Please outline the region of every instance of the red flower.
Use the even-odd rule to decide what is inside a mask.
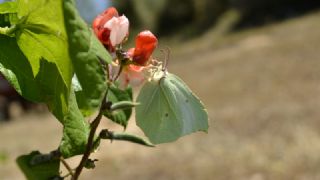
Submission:
[[[104,27],[106,23],[114,17],[119,17],[118,11],[113,7],[109,7],[111,8],[106,9],[103,13],[99,14],[94,20],[92,24],[93,29],[95,33],[98,38],[105,46],[110,52],[114,51],[114,48],[111,43],[110,38],[111,30],[108,28],[106,28]]]
[[[99,14],[94,20],[92,24],[93,28],[95,33],[98,34],[99,30],[101,30],[106,22],[110,20],[110,19],[114,17],[118,17],[118,11],[113,7],[109,7],[111,8],[106,9],[103,13]]]
[[[128,52],[128,56],[131,57],[132,57],[133,63],[134,61],[137,65],[144,66],[148,63],[150,57],[157,45],[158,41],[155,35],[153,35],[150,31],[146,30],[141,32],[137,35],[135,43],[136,43],[136,47],[129,50]]]

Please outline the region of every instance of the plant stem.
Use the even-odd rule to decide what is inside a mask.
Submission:
[[[91,128],[88,139],[88,142],[86,146],[86,149],[78,166],[73,176],[72,175],[72,180],[78,180],[79,177],[85,164],[89,158],[90,155],[94,146],[94,138],[98,125],[99,125],[103,115],[103,111],[109,108],[106,99],[109,89],[109,84],[104,95],[100,108],[99,112],[95,119],[93,120],[91,124]],[[117,74],[111,81],[114,82],[118,79],[123,69],[123,66],[121,65],[119,70]],[[108,76],[107,74],[108,79],[110,79],[109,70],[107,70]]]
[[[106,91],[103,99],[101,105],[99,112],[95,119],[92,121],[91,125],[91,129],[89,134],[88,141],[86,148],[86,149],[78,166],[76,169],[74,176],[73,175],[72,180],[78,180],[79,177],[85,164],[89,158],[90,155],[94,146],[94,139],[95,133],[100,122],[102,118],[103,112],[105,109],[107,105],[106,103],[106,99],[108,92],[108,88]]]

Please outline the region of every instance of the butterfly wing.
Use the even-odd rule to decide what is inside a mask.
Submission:
[[[181,116],[179,120],[181,121],[182,127],[181,136],[189,134],[196,131],[203,131],[207,132],[208,126],[208,116],[203,104],[195,94],[191,90],[180,78],[173,74],[168,74],[165,81],[160,85],[163,90],[164,94],[168,97],[167,100],[172,106],[175,112],[179,112],[180,116]]]
[[[174,109],[172,109],[169,103],[166,99],[164,94],[159,85],[159,83],[155,82],[147,82],[143,87],[140,92],[139,96],[137,98],[137,102],[142,103],[136,107],[136,121],[138,126],[142,129],[145,134],[150,140],[152,143],[156,144],[173,141],[180,135],[182,125],[181,125],[179,120],[181,117],[175,115]]]
[[[200,101],[185,84],[183,81],[176,76],[168,73],[165,77],[158,81],[147,82],[141,90],[139,95],[137,101],[141,103],[140,105],[136,107],[136,120],[137,124],[143,131],[152,143],[156,144],[169,142],[177,140],[181,136],[197,131],[207,131],[208,125],[208,117],[203,105]]]

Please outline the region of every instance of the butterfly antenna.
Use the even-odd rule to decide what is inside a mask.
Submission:
[[[166,71],[167,69],[170,57],[171,51],[169,47],[165,47],[165,49],[161,49],[160,51],[165,55],[164,64],[162,68],[162,71]]]

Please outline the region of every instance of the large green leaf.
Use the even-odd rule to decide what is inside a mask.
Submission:
[[[1,62],[3,69],[2,71],[18,91],[27,99],[38,101],[45,102],[56,117],[62,122],[64,119],[64,114],[67,113],[68,99],[73,71],[67,48],[68,48],[64,26],[62,8],[62,0],[37,0],[29,1],[19,0],[17,3],[17,12],[20,18],[14,27],[15,38],[17,45],[10,38],[11,48],[10,53],[5,53],[7,58],[2,58]],[[9,40],[3,38],[1,44]]]
[[[68,101],[69,91],[64,83],[62,79],[55,63],[49,62],[44,59],[40,59],[40,66],[39,71],[36,77],[33,76],[32,69],[27,59],[21,51],[18,46],[14,38],[8,37],[0,34],[0,70],[9,81],[22,96],[32,101],[43,102],[47,104],[49,108],[58,119],[62,122],[64,121],[64,116],[67,112]]]
[[[142,104],[136,107],[136,120],[137,124],[143,131],[152,143],[156,144],[174,141],[180,137],[196,131],[207,131],[208,127],[208,115],[202,103],[192,92],[183,81],[176,76],[168,73],[167,75],[163,77],[158,81],[147,82],[141,90],[139,95],[136,100]]]
[[[110,56],[102,45],[97,39],[92,31],[82,19],[77,11],[73,0],[65,0],[63,4],[64,14],[64,20],[67,32],[69,45],[69,52],[74,68],[77,78],[81,86],[81,103],[87,112],[92,112],[92,110],[96,109],[100,106],[104,93],[106,89],[106,84],[105,73],[100,62],[100,59],[108,63],[112,62]],[[78,90],[78,94],[80,93]]]
[[[59,176],[59,169],[60,163],[59,159],[52,158],[50,154],[46,155],[41,155],[38,151],[34,151],[28,155],[23,155],[17,158],[17,162],[20,168],[23,172],[28,180],[45,180],[52,179]],[[43,162],[35,162],[38,161],[37,158],[42,160],[41,161]],[[38,157],[41,156],[43,157]]]
[[[15,32],[19,47],[28,59],[31,65],[33,73],[36,76],[39,72],[41,59],[45,59],[47,61],[56,64],[58,71],[61,76],[64,83],[67,88],[70,89],[72,75],[73,73],[72,66],[68,52],[68,44],[66,40],[66,32],[64,26],[64,21],[62,9],[62,0],[34,0],[30,1],[22,0],[18,0],[18,15],[21,19],[17,25],[17,29]]]
[[[90,128],[88,123],[84,118],[81,113],[77,105],[74,93],[73,92],[70,96],[69,101],[69,105],[68,114],[65,115],[64,124],[63,136],[61,144],[59,149],[62,154],[65,158],[80,154],[82,154],[85,150],[85,149],[88,139]]]
[[[113,85],[109,87],[109,92],[107,97],[108,101],[112,102],[113,104],[122,101],[132,101],[132,89],[133,88],[129,87],[124,90],[122,90],[117,87]],[[122,125],[125,129],[132,112],[132,109],[130,108],[126,108],[128,109],[119,109],[111,112],[107,111],[104,112],[104,116],[108,117],[111,120],[116,123]]]

